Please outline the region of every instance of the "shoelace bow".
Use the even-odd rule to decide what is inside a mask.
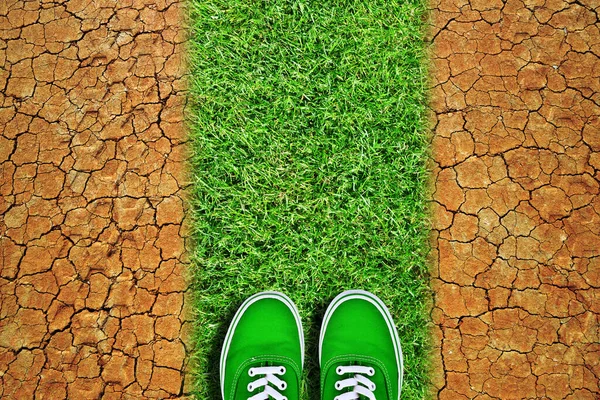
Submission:
[[[336,368],[336,373],[341,376],[347,374],[354,374],[354,376],[344,379],[338,380],[335,385],[336,390],[341,390],[352,387],[351,391],[343,393],[335,397],[334,400],[355,400],[360,398],[360,395],[366,396],[369,400],[376,400],[374,393],[376,385],[364,375],[373,376],[375,372],[373,368],[362,366],[340,366]]]
[[[285,390],[288,384],[276,375],[284,375],[286,371],[286,368],[282,366],[272,366],[270,367],[260,367],[250,368],[248,372],[249,376],[254,377],[258,375],[263,376],[248,384],[247,388],[249,392],[252,392],[258,388],[264,387],[264,390],[248,398],[248,400],[267,400],[271,397],[277,400],[287,400],[287,398],[277,391],[280,390]]]

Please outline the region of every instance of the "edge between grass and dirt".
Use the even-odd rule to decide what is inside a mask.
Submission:
[[[192,289],[194,293],[195,349],[191,362],[194,393],[199,398],[220,399],[218,368],[221,345],[232,316],[245,298],[261,290],[279,290],[291,297],[300,310],[305,331],[306,357],[302,399],[319,399],[318,336],[321,320],[329,302],[342,290],[358,288],[374,292],[386,303],[395,319],[403,347],[405,371],[402,398],[421,399],[428,395],[430,294],[426,256],[428,252],[427,178],[428,137],[427,133],[426,0],[350,2],[208,0],[188,2],[190,34],[188,49],[190,111],[188,115],[192,157],[190,200],[192,204]]]

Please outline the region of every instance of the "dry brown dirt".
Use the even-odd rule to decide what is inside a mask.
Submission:
[[[187,295],[184,267],[186,262],[184,226],[186,180],[183,166],[186,158],[183,113],[185,102],[181,43],[185,40],[179,0],[111,0],[29,1],[1,0],[0,11],[0,397],[4,399],[63,399],[174,398],[187,394],[185,377],[188,321],[184,312]]]
[[[434,253],[433,287],[436,293],[433,312],[435,344],[435,394],[442,399],[600,399],[600,199],[599,195],[600,167],[600,3],[594,0],[571,1],[553,0],[433,0],[433,109],[436,121],[432,142],[435,165],[433,177]]]

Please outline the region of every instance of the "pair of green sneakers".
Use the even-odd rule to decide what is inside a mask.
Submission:
[[[319,338],[319,359],[321,370],[321,400],[375,399],[380,400],[398,400],[400,396],[403,372],[402,352],[397,331],[389,311],[380,299],[370,292],[358,290],[350,290],[342,293],[333,300],[325,314]],[[252,296],[243,303],[235,315],[226,336],[220,359],[220,381],[223,400],[299,400],[301,378],[304,361],[304,337],[300,316],[294,303],[284,294],[277,292],[262,292]]]

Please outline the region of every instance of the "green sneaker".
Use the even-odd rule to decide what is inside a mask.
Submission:
[[[262,292],[249,297],[240,307],[233,319],[226,335],[220,359],[220,379],[222,400],[265,400],[272,398],[279,400],[299,400],[300,386],[304,357],[304,339],[300,316],[294,303],[284,294],[277,292]]]
[[[349,290],[340,294],[332,301],[325,314],[320,334],[319,345],[319,359],[321,370],[321,400],[344,400],[366,398],[373,400],[398,400],[400,397],[403,373],[403,360],[400,342],[391,314],[381,300],[371,293],[360,290]]]

